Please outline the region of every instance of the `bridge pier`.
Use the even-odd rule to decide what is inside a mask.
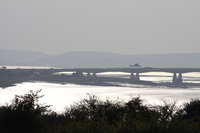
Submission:
[[[94,72],[92,76],[95,78],[97,77],[96,72],[95,74]]]
[[[182,79],[182,73],[179,73],[178,78],[176,73],[173,74],[173,75],[173,77],[172,81],[174,85],[181,85],[183,80]]]
[[[93,73],[92,76],[90,72],[88,72],[87,75],[88,78],[92,78],[90,77],[95,78],[97,77],[96,73]]]
[[[91,77],[90,73],[88,71],[87,76],[87,77]]]
[[[131,73],[131,75],[130,79],[134,79],[134,73]]]
[[[136,73],[136,81],[139,81],[140,80],[139,73]]]
[[[72,76],[77,77],[83,77],[83,72],[79,71],[76,71],[76,72],[72,74]]]
[[[139,73],[136,73],[136,75],[133,74],[135,73],[131,73],[130,79],[134,81],[139,81],[140,80]]]

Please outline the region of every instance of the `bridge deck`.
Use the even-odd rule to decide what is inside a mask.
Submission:
[[[77,72],[94,73],[111,72],[119,72],[134,73],[138,73],[155,72],[160,72],[177,73],[183,73],[196,72],[200,72],[200,68],[69,68],[65,69],[7,69],[9,70],[13,72],[13,73],[24,72],[32,71],[37,72],[49,72],[53,73],[58,72]]]

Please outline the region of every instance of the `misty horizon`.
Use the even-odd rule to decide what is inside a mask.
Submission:
[[[0,0],[0,102],[0,132],[80,132],[136,132],[160,132],[199,131],[200,117],[200,44],[200,0],[80,0]],[[38,98],[42,98],[45,94],[45,99],[38,103]],[[177,100],[186,101],[182,106]],[[10,96],[15,96],[14,99],[9,102]],[[22,96],[20,93],[30,90]],[[38,93],[44,89],[42,96]],[[104,98],[105,102],[98,99]],[[82,98],[87,94],[88,98]],[[81,102],[74,102],[79,99]],[[151,102],[146,103],[146,99]],[[2,102],[6,101],[5,106]],[[96,97],[97,94],[102,97]]]
[[[199,56],[200,58],[200,53],[184,53],[162,54],[145,54],[125,55],[116,53],[104,52],[86,52],[88,51],[65,52],[58,55],[49,55],[41,52],[37,52],[9,50],[1,50],[0,48],[0,65],[29,66],[42,66],[57,67],[61,68],[68,67],[104,67],[102,68],[109,67],[129,67],[129,65],[134,65],[132,64],[138,63],[144,67],[194,67],[198,68],[200,67]]]
[[[86,53],[84,52],[93,53],[109,53],[123,55],[158,55],[173,54],[196,54],[200,53],[200,52],[176,52],[172,53],[174,52],[162,53],[143,53],[133,54],[135,53],[130,54],[126,54],[114,52],[98,51],[67,51],[56,54],[53,54],[41,51],[29,50],[23,50],[7,49],[0,49],[1,52],[1,50],[6,51],[10,51],[25,52],[30,52],[41,53],[52,56],[56,56],[67,53],[77,53],[75,52],[80,53]]]
[[[200,1],[181,1],[177,0],[169,1],[152,0],[138,1],[118,1],[114,0],[104,1],[106,0],[98,1],[87,0],[83,1],[69,1],[39,0],[29,1],[17,0],[19,1],[10,0],[8,1],[1,1],[0,8],[0,14],[1,18],[0,25],[0,33],[1,37],[0,42],[0,49],[31,51],[37,51],[53,55],[57,55],[63,53],[73,51],[109,52],[127,55],[148,54],[182,53],[199,53],[200,35]]]

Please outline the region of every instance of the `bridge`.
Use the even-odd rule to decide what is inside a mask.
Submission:
[[[200,72],[200,68],[157,68],[146,67],[142,68],[75,68],[57,69],[7,69],[13,73],[27,72],[42,73],[49,73],[66,72],[73,72],[73,74],[79,76],[83,76],[83,73],[87,73],[87,77],[91,77],[95,78],[98,76],[95,74],[99,73],[108,72],[121,72],[130,73],[130,79],[134,81],[140,81],[140,73],[155,72],[163,72],[172,73],[172,83],[175,84],[182,84],[183,81],[182,76],[183,73],[198,72]]]

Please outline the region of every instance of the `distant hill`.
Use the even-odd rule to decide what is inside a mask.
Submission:
[[[51,55],[47,55],[47,54],[41,52],[25,51],[9,50],[0,50],[0,65],[34,65],[33,62],[40,59],[44,58],[51,57]],[[36,63],[35,65],[37,65]]]
[[[129,67],[129,65],[133,64],[138,63],[143,67],[200,67],[200,53],[191,53],[171,54],[159,54],[139,55],[125,55],[113,53],[103,52],[68,52],[56,56],[44,59],[39,60],[35,62],[36,64],[53,66],[58,67],[110,67]]]
[[[113,59],[119,59],[123,57],[123,55],[113,53],[101,52],[68,52],[56,56],[45,59],[37,60],[39,61],[35,62],[37,64],[50,66],[63,67],[107,67],[111,65],[114,66],[116,65],[111,63]]]
[[[143,67],[187,67],[200,68],[200,53],[188,53],[166,54],[158,54],[136,55],[125,55],[113,53],[105,52],[85,52],[87,51],[79,52],[69,52],[63,53],[59,55],[54,56],[45,54],[40,52],[20,51],[4,50],[0,50],[0,64],[5,65],[23,65],[44,66],[57,67],[66,68],[70,67],[71,68],[75,67],[78,68],[84,67],[95,68],[102,67],[100,68],[111,67],[129,67],[129,65],[133,64],[138,63]]]

